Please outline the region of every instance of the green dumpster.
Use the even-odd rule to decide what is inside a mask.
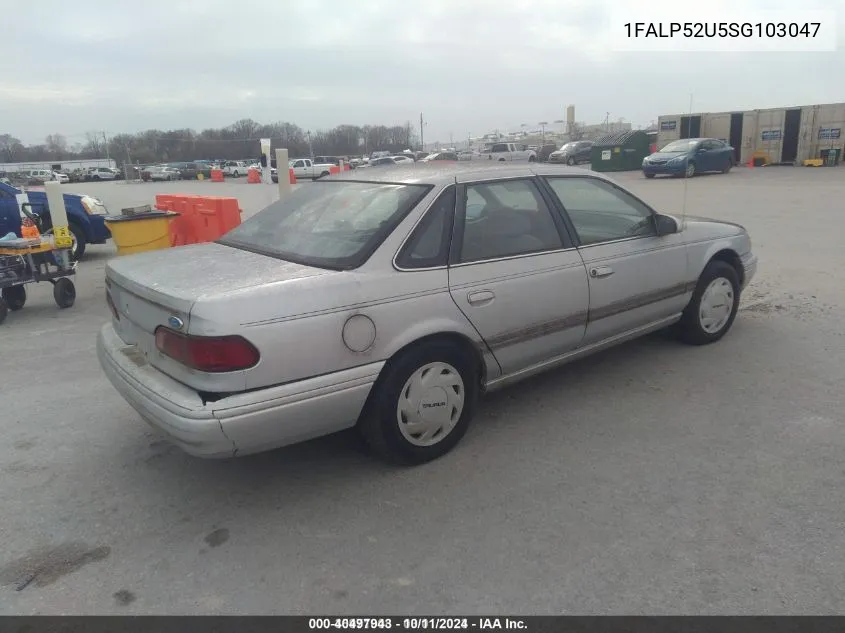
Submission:
[[[638,130],[609,134],[596,139],[592,148],[591,159],[591,166],[594,171],[607,172],[640,170],[642,166],[642,161],[650,152],[650,137],[644,131]]]

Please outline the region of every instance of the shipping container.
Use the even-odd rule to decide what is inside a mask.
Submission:
[[[667,115],[658,117],[658,148],[676,139],[698,136],[722,139],[735,148],[735,156],[738,163],[746,164],[756,156],[763,156],[769,164],[801,164],[805,159],[822,158],[831,152],[839,156],[845,155],[845,104],[822,104],[816,105],[728,112]]]

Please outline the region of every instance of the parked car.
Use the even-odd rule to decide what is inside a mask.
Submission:
[[[89,181],[112,180],[118,179],[120,173],[118,170],[106,167],[92,167],[88,169],[85,179]]]
[[[395,155],[391,157],[395,164],[414,164],[415,162],[413,156],[403,155]]]
[[[271,180],[274,184],[279,182],[278,175],[278,171],[276,167],[272,167],[274,168],[271,168]]]
[[[513,143],[494,143],[484,147],[481,151],[481,158],[484,159],[508,162],[513,161],[521,161],[534,162],[538,159],[535,151],[527,148],[525,145]]]
[[[231,457],[268,450],[355,426],[378,455],[405,463],[427,462],[453,449],[468,428],[479,394],[670,325],[685,342],[698,345],[716,342],[732,327],[742,291],[755,273],[757,263],[747,231],[737,224],[694,218],[680,219],[658,212],[606,176],[583,170],[538,166],[479,167],[474,163],[444,171],[434,166],[399,167],[337,177],[299,188],[224,235],[220,241],[111,259],[106,265],[107,302],[113,316],[98,334],[98,356],[107,378],[141,416],[189,453],[207,457]]]
[[[289,161],[289,167],[293,168],[295,177],[298,179],[302,178],[311,179],[315,179],[330,175],[330,168],[336,165],[332,163],[316,163],[309,159],[300,158]]]
[[[657,152],[651,154],[643,159],[642,167],[645,178],[652,178],[658,174],[692,177],[699,173],[708,172],[716,172],[727,173],[734,166],[735,156],[733,147],[718,139],[706,138],[695,138],[672,141]]]
[[[246,161],[226,161],[222,167],[225,175],[235,177],[246,175],[248,171],[248,166]]]
[[[442,161],[459,161],[457,153],[453,152],[443,151],[445,152],[436,152],[429,154],[419,161],[425,163],[431,162]]]
[[[54,171],[47,169],[30,169],[17,173],[18,179],[22,184],[31,185],[42,185],[46,182],[54,180]]]
[[[571,166],[583,163],[587,163],[591,162],[591,154],[593,145],[593,141],[575,141],[564,144],[559,150],[552,152],[549,156],[549,162],[554,163],[564,163]]]
[[[537,151],[537,160],[540,162],[549,162],[549,156],[558,149],[557,145],[553,143],[548,143],[541,145]]]
[[[374,167],[387,166],[393,166],[397,164],[395,157],[388,156],[384,157],[380,157],[371,159],[367,166],[370,168]]]
[[[112,237],[104,222],[104,218],[108,213],[102,201],[92,196],[64,193],[63,197],[69,224],[69,228],[73,241],[72,256],[77,259],[82,257],[88,244],[102,244]],[[5,183],[0,183],[0,237],[12,232],[21,236],[21,216],[16,196],[22,191]],[[39,229],[43,234],[53,229],[46,192],[29,190],[27,194],[31,205],[31,212],[39,217]]]
[[[189,162],[191,163],[184,163],[182,167],[178,167],[181,179],[186,180],[196,180],[201,174],[205,180],[211,178],[211,165],[207,163]]]
[[[181,171],[174,167],[165,165],[150,168],[149,172],[151,181],[170,181],[181,180]]]

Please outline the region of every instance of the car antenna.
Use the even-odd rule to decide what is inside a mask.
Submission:
[[[681,229],[682,231],[686,229],[686,215],[687,193],[688,182],[689,178],[685,171],[684,178],[682,208]],[[688,136],[691,132],[693,101],[693,95],[691,92],[690,94],[689,115],[687,120],[688,128]]]

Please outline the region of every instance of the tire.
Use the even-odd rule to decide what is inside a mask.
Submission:
[[[94,175],[91,180],[98,181],[102,178],[98,175]]]
[[[235,170],[232,175],[237,178],[238,177],[240,176],[239,172],[236,170]]]
[[[729,159],[726,163],[722,170],[722,174],[727,174],[731,169],[733,165],[732,166],[732,161]]]
[[[741,291],[737,271],[728,263],[718,260],[712,260],[705,268],[698,280],[694,293],[677,326],[677,333],[683,342],[693,345],[703,345],[718,341],[729,331],[737,314]],[[731,302],[727,312],[719,307],[728,307],[726,302]]]
[[[71,258],[75,261],[81,260],[86,250],[87,242],[84,231],[77,224],[71,223],[69,225],[69,230],[74,241],[74,246],[71,251]]]
[[[374,453],[386,461],[404,465],[417,465],[439,458],[454,448],[466,432],[474,413],[479,390],[479,376],[471,355],[449,342],[434,341],[419,345],[390,360],[376,384],[359,421],[358,428],[365,441]],[[419,416],[422,404],[429,404],[429,428],[419,434],[408,428],[409,421]],[[442,379],[427,387],[420,386],[422,393],[417,397],[413,396],[414,383],[439,376],[442,370]],[[426,439],[424,434],[433,431],[434,436]],[[410,390],[411,398],[401,396]]]
[[[696,167],[695,163],[691,162],[687,165],[684,176],[687,178],[691,178],[695,176],[696,174]]]
[[[22,285],[6,287],[2,291],[2,298],[5,302],[9,310],[14,311],[22,309],[26,302],[27,296],[25,286]]]
[[[651,173],[644,173],[644,176],[649,179],[651,179],[655,177],[655,174]]]
[[[74,305],[76,294],[75,285],[69,278],[65,277],[59,279],[54,283],[53,290],[54,299],[56,303],[60,308],[64,309],[72,307]]]
[[[0,324],[2,324],[6,319],[9,310],[7,305],[4,299],[0,298]]]
[[[570,157],[567,158],[566,164],[569,166],[575,166],[576,164],[575,158],[570,156]]]
[[[536,160],[537,159],[533,156],[529,156],[528,162],[531,163],[535,162]]]
[[[330,172],[322,172],[318,178],[323,178],[321,177],[329,176],[330,174]]]

